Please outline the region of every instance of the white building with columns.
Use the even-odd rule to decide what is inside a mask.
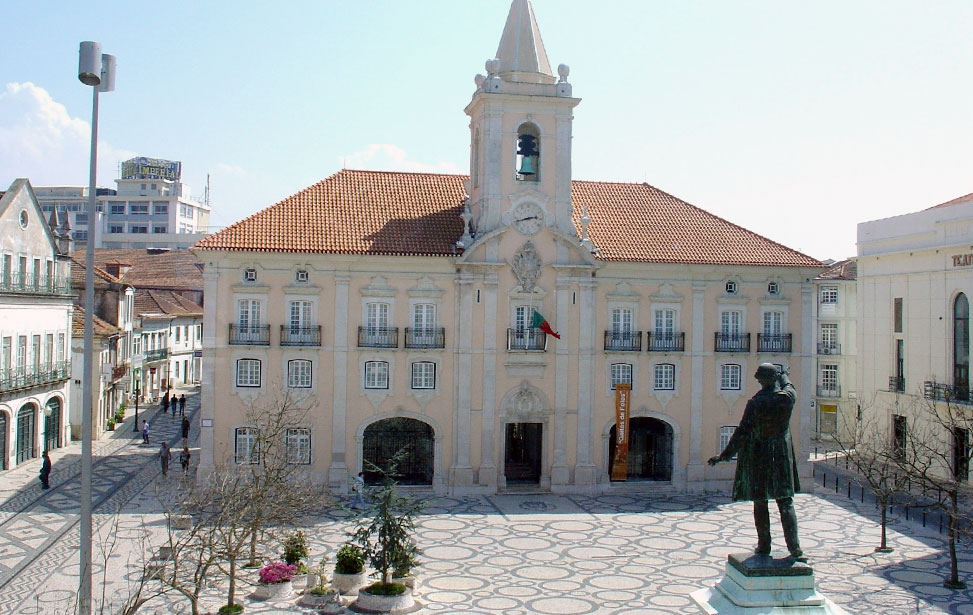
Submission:
[[[712,215],[648,184],[573,180],[571,173],[572,126],[578,104],[566,65],[552,72],[529,1],[513,0],[498,49],[465,109],[470,119],[470,176],[343,170],[203,240],[192,249],[205,264],[201,476],[220,464],[260,462],[245,410],[283,388],[314,405],[306,424],[294,425],[290,439],[294,457],[338,490],[362,470],[408,445],[403,481],[455,494],[524,489],[593,493],[619,488],[608,478],[616,442],[615,389],[621,382],[632,387],[627,483],[642,488],[704,489],[731,479],[732,463],[710,469],[704,461],[721,450],[758,385],[751,375],[762,361],[789,368],[800,392],[793,423],[799,458],[805,459],[812,429],[815,358],[813,278],[824,268],[818,261]]]

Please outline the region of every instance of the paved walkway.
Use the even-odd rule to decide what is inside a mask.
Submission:
[[[626,493],[593,497],[520,494],[482,497],[432,499],[418,522],[418,540],[423,551],[418,600],[427,614],[571,615],[593,613],[619,615],[698,614],[688,594],[719,581],[727,553],[750,550],[754,542],[751,508],[748,503],[733,503],[724,495],[650,495]],[[811,557],[820,591],[851,612],[875,615],[934,614],[973,615],[973,589],[957,593],[941,587],[949,566],[941,536],[901,517],[892,520],[889,537],[894,553],[875,554],[879,531],[874,508],[819,488],[816,494],[796,497],[803,545]],[[103,600],[117,606],[136,583],[144,556],[160,539],[164,525],[159,500],[174,496],[182,482],[176,472],[163,480],[151,449],[131,444],[117,432],[114,439],[98,443],[129,461],[111,469],[117,491],[105,490],[97,518],[95,568],[96,604]],[[34,507],[0,526],[0,539],[30,553],[7,560],[0,581],[0,613],[66,613],[77,584],[77,534],[68,510],[54,507],[59,498],[44,495],[39,503],[18,492],[12,497],[23,497]],[[351,526],[352,514],[339,505],[308,523],[312,565],[335,552]],[[248,613],[270,614],[302,611],[294,601],[261,602],[251,598],[254,578],[243,582],[238,591]],[[145,594],[149,599],[139,613],[189,613],[188,602],[173,595],[157,595],[154,582]],[[960,550],[961,576],[973,583],[973,554],[968,544]],[[219,582],[201,603],[203,612],[215,612],[222,602]],[[107,558],[98,559],[107,527],[120,541]],[[167,429],[176,438],[176,421],[159,417],[153,422],[157,434]],[[16,532],[41,527],[32,536]],[[195,412],[198,402],[194,395],[189,405]],[[775,519],[774,536],[780,536]]]

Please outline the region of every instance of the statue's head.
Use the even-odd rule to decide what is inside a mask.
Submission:
[[[754,375],[757,380],[764,386],[766,386],[774,381],[778,377],[779,371],[777,366],[771,363],[761,363],[758,367]]]

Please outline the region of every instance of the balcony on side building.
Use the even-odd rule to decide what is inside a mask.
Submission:
[[[765,353],[792,353],[792,334],[766,334],[760,333],[758,336],[758,352]]]
[[[145,362],[154,362],[161,361],[167,359],[169,354],[167,348],[156,349],[150,350],[145,353]]]
[[[229,344],[234,345],[269,345],[270,341],[270,325],[243,325],[229,324]]]
[[[889,376],[889,386],[888,390],[891,392],[904,393],[905,391],[905,380],[904,376]]]
[[[618,352],[637,352],[642,350],[642,331],[618,331],[606,330],[604,333],[604,350]]]
[[[685,349],[685,333],[681,332],[663,333],[658,333],[648,332],[648,352],[683,352]]]
[[[59,362],[17,367],[6,370],[0,370],[0,393],[4,393],[27,389],[34,387],[56,383],[70,378],[70,361],[61,361]]]
[[[537,351],[541,352],[546,351],[547,338],[547,334],[538,328],[525,328],[521,329],[513,328],[508,328],[507,333],[507,351]]]
[[[398,327],[360,327],[358,329],[358,347],[379,348],[398,348]]]
[[[828,342],[819,342],[817,345],[817,354],[822,355],[840,355],[841,351],[840,344]]]
[[[715,352],[750,352],[750,333],[729,333],[715,332]]]
[[[837,398],[841,396],[840,386],[836,384],[818,384],[816,392],[817,397],[826,398]]]
[[[320,325],[299,327],[286,325],[281,325],[280,330],[280,346],[321,346],[321,339],[322,329]]]
[[[925,381],[923,388],[923,394],[926,399],[950,402],[965,405],[970,405],[973,398],[973,393],[968,386],[959,387],[933,381]]]
[[[123,364],[113,367],[112,372],[112,380],[118,380],[125,376],[128,370],[128,365]]]
[[[73,290],[70,278],[41,275],[36,276],[31,273],[10,272],[6,275],[0,276],[0,293],[5,293],[58,296],[71,295]]]
[[[445,332],[444,328],[414,328],[406,327],[404,332],[405,336],[404,345],[407,348],[422,349],[438,349],[445,348]]]

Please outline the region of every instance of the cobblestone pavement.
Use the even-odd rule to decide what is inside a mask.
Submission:
[[[418,598],[426,614],[577,614],[648,615],[700,613],[688,596],[692,591],[715,584],[723,573],[727,553],[751,550],[754,540],[751,505],[731,502],[724,494],[699,495],[616,493],[593,497],[528,494],[432,499],[418,522],[418,540],[423,551]],[[877,615],[932,614],[973,615],[973,588],[955,593],[941,585],[949,568],[943,540],[935,531],[898,516],[891,520],[889,538],[893,553],[875,554],[879,533],[875,508],[819,487],[815,494],[796,497],[803,547],[811,555],[819,590],[850,612]],[[167,499],[179,492],[181,477],[161,478],[150,449],[122,443],[132,466],[114,470],[130,477],[100,507],[99,528],[113,527],[121,543],[107,558],[95,558],[96,603],[102,580],[106,580],[105,601],[117,605],[137,582],[145,553],[152,550],[142,540],[157,541],[164,527],[157,487]],[[0,539],[19,548],[33,545],[33,560],[14,578],[5,577],[0,586],[0,613],[56,613],[72,600],[77,581],[77,531],[51,503],[17,518],[45,528],[43,537],[10,536],[9,522],[0,527]],[[312,565],[332,554],[345,540],[354,515],[339,505],[307,523]],[[300,613],[295,599],[265,603],[252,598],[255,570],[237,591],[249,613]],[[157,585],[149,584],[140,614],[190,613],[188,601],[173,595],[159,595]],[[214,612],[221,604],[221,584],[216,580],[201,604],[203,612]],[[973,553],[967,543],[959,551],[961,576],[973,582]],[[169,428],[159,417],[155,433]],[[774,537],[780,539],[779,523],[774,519]]]

